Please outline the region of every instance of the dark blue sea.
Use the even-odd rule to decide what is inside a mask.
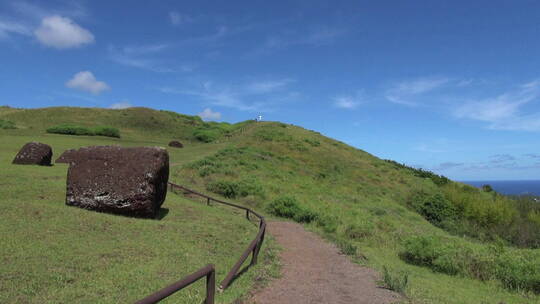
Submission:
[[[462,182],[476,187],[480,187],[483,185],[488,184],[496,191],[502,194],[513,195],[540,195],[540,180],[521,180],[523,181],[515,180],[510,181],[462,181]]]

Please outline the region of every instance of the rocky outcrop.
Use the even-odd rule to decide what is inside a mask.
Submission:
[[[169,171],[169,157],[166,150],[158,147],[139,147],[127,148],[115,146],[93,146],[79,149],[75,153],[76,157],[70,160],[70,166],[68,170],[66,204],[72,206],[103,212],[119,214],[137,217],[155,218],[166,196]]]
[[[24,145],[20,150],[12,162],[14,164],[25,164],[47,166],[51,166],[52,149],[49,145],[37,142],[31,142]]]
[[[183,148],[183,144],[181,142],[177,141],[172,141],[167,144],[171,147],[179,148]]]

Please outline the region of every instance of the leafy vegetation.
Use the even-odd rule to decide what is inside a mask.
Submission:
[[[383,277],[382,282],[386,288],[397,292],[401,294],[405,295],[409,280],[409,275],[406,273],[398,273],[390,272],[387,267],[383,267]]]
[[[407,238],[401,257],[407,262],[431,268],[435,271],[453,275],[461,274],[485,281],[496,279],[500,281],[506,288],[518,290],[527,290],[540,293],[540,251],[525,251],[506,248],[500,244],[496,244],[489,246],[479,246],[452,238],[447,238],[423,236]]]
[[[51,133],[71,135],[101,136],[113,137],[120,138],[120,133],[118,129],[110,127],[100,126],[92,128],[83,127],[81,126],[63,124],[57,126],[51,127],[47,129],[47,133]]]
[[[317,214],[311,211],[304,208],[300,207],[297,201],[294,197],[286,196],[281,196],[272,201],[268,206],[268,212],[274,215],[282,217],[294,219],[295,221],[308,223],[318,218]]]
[[[16,125],[12,121],[0,119],[0,129],[16,129]]]

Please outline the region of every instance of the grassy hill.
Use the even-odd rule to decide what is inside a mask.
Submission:
[[[209,263],[217,265],[217,281],[221,281],[258,231],[256,226],[245,220],[245,215],[230,208],[201,204],[169,192],[163,205],[164,217],[160,220],[136,219],[87,211],[65,206],[67,164],[59,164],[49,167],[12,165],[11,161],[22,145],[30,141],[40,141],[53,146],[53,160],[67,149],[90,145],[165,146],[171,139],[170,135],[187,131],[177,126],[178,132],[162,132],[154,128],[142,131],[121,126],[130,125],[122,112],[92,109],[75,109],[61,108],[33,110],[16,110],[3,108],[0,118],[14,122],[18,129],[0,129],[0,208],[2,212],[0,224],[0,303],[126,303],[133,302],[177,280]],[[233,283],[232,287],[217,297],[218,303],[230,303],[241,297],[277,268],[270,237],[263,248],[264,255],[257,266],[249,270]],[[109,124],[120,128],[126,136],[119,139],[95,136],[70,136],[44,133],[49,124],[72,122],[92,126],[97,120],[99,124]],[[206,155],[223,147],[219,144],[190,144],[188,149],[169,149],[171,164],[177,166]],[[199,303],[204,297],[204,279],[171,298],[170,303]],[[161,112],[141,109],[124,111],[137,114],[132,117],[144,117],[144,112],[167,117]],[[102,112],[112,120],[99,118]]]
[[[195,117],[141,108],[121,110],[62,108],[23,110],[0,107],[0,119],[12,122],[18,128],[0,130],[0,138],[9,145],[0,149],[2,175],[0,193],[9,199],[1,202],[11,211],[8,221],[0,224],[1,229],[12,230],[21,219],[30,215],[15,206],[28,202],[44,208],[54,208],[55,218],[44,221],[44,225],[60,225],[66,237],[73,237],[71,226],[77,224],[61,220],[73,213],[90,218],[83,222],[91,226],[107,218],[124,221],[129,219],[91,214],[63,206],[65,168],[16,168],[8,163],[25,141],[36,140],[51,144],[56,151],[90,144],[165,145],[170,139],[182,139],[187,143],[184,149],[170,149],[172,167],[171,180],[204,192],[211,192],[253,207],[271,216],[278,216],[301,222],[307,227],[334,242],[355,261],[380,270],[387,269],[390,277],[399,279],[408,276],[409,282],[404,291],[411,303],[540,303],[540,206],[511,200],[493,192],[485,192],[430,173],[380,159],[368,153],[300,127],[275,122],[230,124],[204,123]],[[118,128],[122,136],[118,139],[110,138],[46,134],[44,129],[64,122],[91,127],[105,125]],[[172,226],[179,225],[182,209],[172,210],[178,201],[178,208],[196,207],[201,218],[208,212],[222,211],[191,203],[173,195],[163,206],[171,209],[163,221],[133,221],[133,225],[160,225],[165,219]],[[21,227],[22,233],[12,236],[12,257],[17,253],[17,240],[26,239],[37,227]],[[216,253],[231,250],[224,241],[206,256],[215,258],[218,265],[227,258]],[[5,281],[40,285],[41,275],[33,279],[9,275]],[[247,274],[244,282],[233,288],[240,294],[249,288],[249,279],[261,269]],[[193,238],[208,244],[213,244],[211,237],[193,232]],[[190,255],[183,262],[194,266],[206,260]],[[64,256],[86,251],[69,241],[72,247]],[[26,258],[40,265],[39,253],[29,254]],[[49,189],[45,200],[39,199],[43,187]],[[141,275],[155,276],[156,270],[140,271]],[[150,243],[156,239],[142,236],[137,241]],[[242,235],[241,219],[231,217],[231,221],[239,220],[237,229]],[[36,177],[51,177],[34,185]],[[177,234],[175,242],[188,242]],[[223,298],[224,303],[234,298],[226,294]],[[52,235],[51,239],[63,239],[61,235]],[[97,261],[93,260],[86,264],[91,268]],[[89,278],[80,284],[90,284],[93,280]],[[22,189],[34,189],[23,195]],[[206,229],[220,229],[208,224]]]

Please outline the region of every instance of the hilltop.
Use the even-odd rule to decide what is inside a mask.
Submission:
[[[16,170],[6,164],[25,141],[38,140],[51,144],[57,153],[69,148],[92,144],[165,145],[169,140],[180,139],[186,143],[184,149],[168,150],[171,154],[171,180],[203,192],[210,192],[241,203],[272,216],[290,218],[335,243],[356,262],[380,270],[386,268],[389,276],[398,279],[407,275],[410,281],[403,291],[412,303],[540,303],[540,207],[524,202],[516,202],[495,193],[483,191],[447,179],[433,173],[408,167],[392,161],[380,159],[366,152],[298,126],[276,122],[206,123],[197,117],[143,108],[119,110],[65,107],[37,109],[17,109],[0,107],[0,119],[14,125],[16,129],[0,129],[1,141],[10,143],[1,149],[2,167],[17,184],[4,176],[0,181],[10,188],[2,188],[2,196],[7,195],[9,204],[35,199],[42,190],[33,183],[31,168]],[[59,124],[75,124],[88,127],[108,126],[120,129],[121,138],[112,138],[47,134],[46,129]],[[62,168],[55,166],[53,176],[54,189],[47,193],[47,203],[62,211]],[[17,196],[12,193],[29,187],[35,192]],[[62,222],[62,216],[69,216],[69,211],[60,213],[54,220]],[[220,243],[212,252],[225,250],[226,243]],[[0,226],[8,232],[13,222],[4,223]],[[9,211],[12,219],[20,214],[12,207]],[[39,177],[48,177],[48,172],[40,169]],[[247,283],[240,288],[245,291],[251,286]],[[100,221],[96,215],[89,215],[93,220]]]

